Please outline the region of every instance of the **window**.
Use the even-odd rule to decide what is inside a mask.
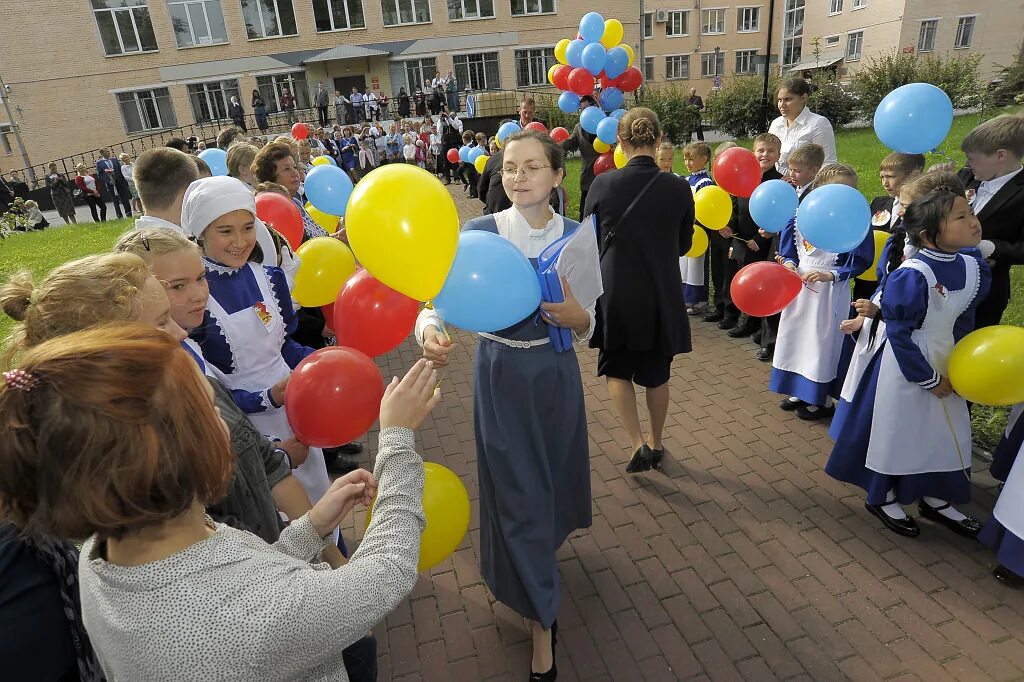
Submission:
[[[654,30],[654,16],[652,12],[646,12],[643,17],[643,39],[649,39],[653,38]]]
[[[740,7],[737,11],[737,33],[755,32],[759,31],[760,7]]]
[[[228,108],[231,97],[238,97],[241,102],[237,79],[187,85],[187,88],[195,122],[203,123],[229,119]]]
[[[429,0],[381,0],[383,22],[385,26],[393,26],[406,24],[427,23],[431,22]]]
[[[221,7],[221,0],[167,0],[168,9],[178,48],[182,48],[228,42],[226,27]]]
[[[273,113],[281,110],[280,101],[280,95],[282,88],[287,87],[295,99],[295,108],[300,109],[310,108],[310,100],[306,77],[304,72],[294,72],[290,73],[266,76],[257,76],[257,87],[269,113]]]
[[[421,88],[425,92],[429,91],[428,83],[434,76],[437,71],[436,58],[431,57],[412,60],[408,60],[404,62],[406,81],[409,87],[408,92],[413,94],[417,88]]]
[[[475,91],[493,89],[500,89],[500,79],[499,56],[497,52],[456,55],[452,57],[453,61],[454,73],[460,89],[470,88]]]
[[[867,4],[867,0],[853,0],[852,10],[863,9]]]
[[[552,48],[539,48],[535,49],[515,50],[516,87],[534,86],[547,84],[547,72],[551,65],[556,63]]]
[[[643,69],[645,82],[649,82],[655,80],[655,57],[645,56],[644,59],[644,67]]]
[[[241,0],[243,19],[246,26],[247,35],[249,40],[290,35],[297,35],[297,29],[292,0]]]
[[[958,18],[958,24],[954,47],[956,49],[962,49],[971,47],[976,16],[968,16]]]
[[[689,55],[675,55],[666,57],[666,79],[670,80],[679,79],[689,79]]]
[[[125,128],[128,133],[134,133],[171,128],[177,125],[173,108],[167,88],[154,88],[156,89],[118,93],[117,97],[124,122]]]
[[[824,43],[825,47],[835,47],[839,45],[841,41],[841,37],[838,33],[834,35],[826,36],[824,39]]]
[[[938,19],[929,19],[927,20],[922,20],[920,26],[918,46],[918,52],[929,52],[934,50],[936,38]]]
[[[554,0],[511,0],[511,12],[513,16],[521,16],[533,14],[555,13]]]
[[[701,77],[705,78],[719,76],[723,75],[725,70],[725,52],[701,53]]]
[[[752,74],[756,72],[757,56],[757,49],[746,49],[744,50],[737,50],[735,54],[736,59],[735,66],[735,74]]]
[[[361,0],[313,0],[313,7],[316,31],[321,32],[361,28],[366,28]]]
[[[725,33],[726,9],[710,9],[702,10],[702,27],[701,32],[705,35],[720,34]]]
[[[833,15],[841,13],[843,8],[843,0],[830,0],[830,7],[829,14]]]
[[[158,48],[146,0],[92,0],[95,18],[98,26],[105,53],[108,56],[154,51]]]
[[[451,21],[467,19],[494,18],[494,0],[448,0],[448,16]]]
[[[670,37],[677,36],[684,36],[689,35],[689,11],[674,11],[669,13],[669,17],[666,26],[666,35]]]
[[[805,8],[805,0],[786,0],[784,14],[782,61],[783,66],[791,65],[799,62],[802,55],[802,36]]]
[[[862,31],[852,32],[847,34],[847,44],[845,58],[848,61],[855,61],[861,59],[863,44],[863,29]]]
[[[6,124],[0,125],[0,149],[2,149],[4,155],[13,155],[13,150],[9,136],[13,135],[13,126]]]

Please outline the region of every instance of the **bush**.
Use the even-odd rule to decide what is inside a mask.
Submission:
[[[542,119],[549,130],[558,127],[562,127],[571,132],[578,121],[578,116],[575,114],[567,114],[557,107],[557,105],[549,102],[538,101],[536,114],[537,118]]]
[[[708,96],[706,103],[706,116],[714,127],[734,137],[749,137],[766,131],[768,123],[761,117],[763,80],[758,76],[744,76],[734,78],[723,83],[721,90]],[[774,91],[777,78],[770,85],[770,94]],[[769,117],[774,110],[769,102]]]
[[[675,144],[681,144],[687,142],[690,138],[692,131],[696,129],[700,115],[697,108],[689,104],[689,96],[683,89],[669,86],[653,86],[647,85],[636,105],[651,109],[658,117],[667,140]]]
[[[1014,63],[1008,66],[1001,66],[1000,72],[994,81],[990,92],[992,104],[996,106],[1004,106],[1014,103],[1024,103],[1020,99],[1024,93],[1024,41],[1020,46]]]
[[[830,75],[826,77],[818,76],[813,79],[814,91],[808,100],[808,106],[813,112],[825,117],[829,120],[836,131],[851,122],[857,117],[857,98],[843,87],[835,78]]]
[[[859,115],[868,118],[872,117],[879,102],[894,89],[907,84],[917,82],[931,83],[944,90],[950,98],[955,108],[969,108],[978,106],[981,102],[981,92],[979,77],[980,54],[951,57],[939,55],[922,57],[916,54],[908,54],[894,51],[879,57],[872,58],[867,65],[855,72],[852,77],[852,88],[859,101]]]

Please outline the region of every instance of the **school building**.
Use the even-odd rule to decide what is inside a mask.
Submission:
[[[577,0],[168,0],[35,0],[31,3],[0,2],[0,75],[5,85],[5,107],[0,107],[0,173],[36,164],[138,138],[141,150],[192,125],[226,123],[229,98],[237,95],[248,115],[253,91],[259,91],[271,112],[279,108],[281,87],[290,86],[300,108],[310,107],[319,81],[330,91],[370,90],[394,96],[402,86],[410,93],[438,72],[454,71],[460,90],[547,90],[546,71],[554,61],[552,49],[557,40],[575,35],[580,17],[590,10],[621,21],[649,83],[694,87],[704,96],[724,77],[763,72],[770,45],[770,65],[788,71],[835,67],[841,77],[872,55],[894,49],[922,52],[977,50],[985,52],[984,73],[990,77],[997,63],[1008,64],[1024,31],[1024,0],[978,3],[974,0],[658,0],[603,0],[598,4]]]

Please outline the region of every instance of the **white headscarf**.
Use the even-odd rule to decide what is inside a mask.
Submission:
[[[262,265],[278,266],[278,254],[274,240],[265,224],[257,217],[254,197],[251,190],[239,179],[228,176],[215,176],[197,180],[190,184],[185,193],[182,206],[181,226],[187,235],[191,235],[198,239],[210,224],[222,216],[236,210],[246,210],[253,215],[256,234],[256,241],[263,252]]]

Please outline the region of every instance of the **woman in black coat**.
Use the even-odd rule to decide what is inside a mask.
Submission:
[[[694,220],[693,198],[686,179],[660,171],[653,158],[662,136],[657,114],[647,108],[634,108],[621,118],[618,128],[618,140],[629,161],[621,170],[607,172],[596,178],[587,196],[584,215],[594,214],[598,225],[604,293],[598,303],[596,327],[590,345],[599,349],[598,375],[607,377],[608,390],[619,418],[630,439],[634,453],[626,471],[630,473],[657,468],[663,455],[662,434],[668,410],[670,368],[674,355],[691,351],[690,329],[684,303],[679,258],[691,248]],[[650,418],[650,434],[643,438],[633,383],[644,386]]]
[[[228,112],[229,116],[235,125],[240,128],[243,132],[247,132],[247,128],[245,124],[245,116],[244,111],[237,97],[231,97]]]

